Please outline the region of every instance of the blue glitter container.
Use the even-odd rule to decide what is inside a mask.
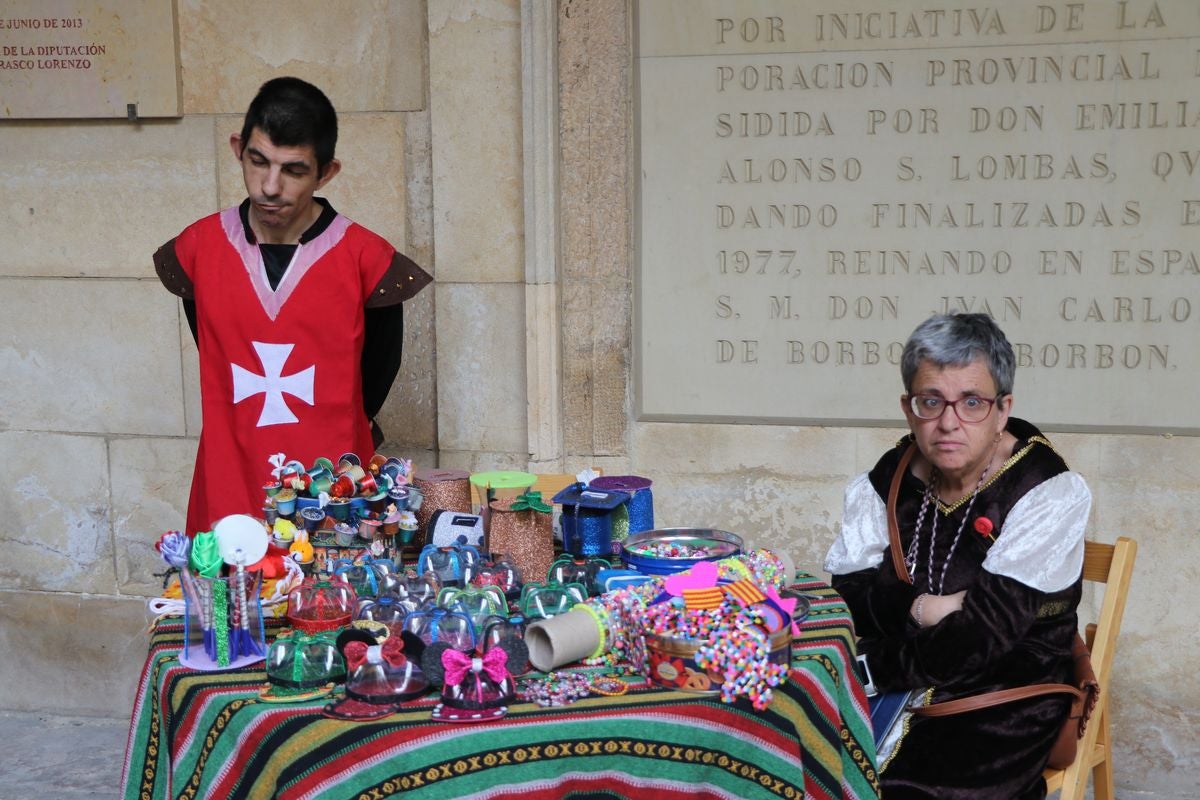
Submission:
[[[562,506],[560,521],[564,551],[573,555],[585,557],[611,555],[614,513],[617,508],[628,502],[630,495],[625,492],[593,489],[580,483],[575,483],[554,495],[553,502]]]

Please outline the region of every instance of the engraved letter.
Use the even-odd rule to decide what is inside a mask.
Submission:
[[[725,34],[733,30],[734,28],[734,21],[729,18],[718,18],[716,21],[718,26],[717,37],[717,44],[725,44]]]
[[[1183,215],[1182,226],[1191,226],[1200,225],[1200,200],[1183,200]]]

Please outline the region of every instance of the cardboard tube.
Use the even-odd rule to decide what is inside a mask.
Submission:
[[[585,611],[574,609],[566,613],[530,624],[526,630],[524,639],[529,651],[529,661],[538,671],[547,672],[559,667],[591,656],[600,645],[600,632],[595,618]]]

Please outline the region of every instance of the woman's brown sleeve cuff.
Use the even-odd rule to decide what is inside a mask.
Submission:
[[[408,257],[398,252],[394,256],[389,268],[373,290],[365,305],[368,308],[376,308],[399,304],[413,297],[432,281],[432,277]]]
[[[175,239],[172,239],[157,250],[153,256],[153,260],[156,272],[165,288],[173,294],[185,299],[194,300],[194,287],[192,282],[185,272],[177,257],[175,249]]]

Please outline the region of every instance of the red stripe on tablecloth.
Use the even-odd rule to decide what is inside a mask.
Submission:
[[[625,773],[610,771],[588,773],[564,773],[552,782],[538,782],[511,784],[497,787],[489,791],[487,796],[493,798],[520,797],[526,800],[557,800],[572,792],[586,793],[595,791],[599,788],[623,797],[655,800],[739,800],[741,795],[725,792],[708,784],[682,783],[675,781],[635,778]]]
[[[733,706],[722,706],[718,708],[711,705],[697,705],[672,709],[671,718],[688,717],[695,726],[709,728],[715,731],[727,731],[732,728],[783,755],[794,757],[796,753],[796,740],[775,726],[762,724],[756,717]]]
[[[255,717],[252,724],[247,726],[237,738],[238,746],[232,750],[241,755],[241,759],[222,762],[213,787],[208,794],[214,797],[228,797],[244,772],[245,762],[255,757],[259,749],[259,745],[243,746],[243,743],[261,740],[286,719],[292,717],[310,716],[312,709],[308,707],[281,705]]]
[[[194,739],[199,729],[199,724],[205,717],[205,708],[216,703],[218,711],[228,705],[229,698],[245,697],[247,689],[246,684],[231,684],[226,686],[202,688],[194,694],[194,698],[177,731],[171,752],[172,761],[178,762],[193,745]],[[201,734],[207,735],[206,728]]]
[[[318,797],[340,782],[337,777],[345,779],[351,777],[356,766],[364,766],[373,760],[390,758],[404,750],[427,746],[441,739],[452,738],[459,732],[454,724],[436,723],[432,721],[424,727],[427,733],[421,733],[408,741],[398,743],[387,736],[381,736],[357,743],[354,747],[327,761],[289,787],[287,797]],[[501,722],[493,726],[501,729],[509,726]],[[422,728],[410,728],[410,732],[419,732]]]
[[[836,699],[830,696],[820,680],[816,679],[809,673],[803,670],[793,670],[791,674],[792,679],[800,685],[826,720],[836,723],[841,717],[837,704]]]

